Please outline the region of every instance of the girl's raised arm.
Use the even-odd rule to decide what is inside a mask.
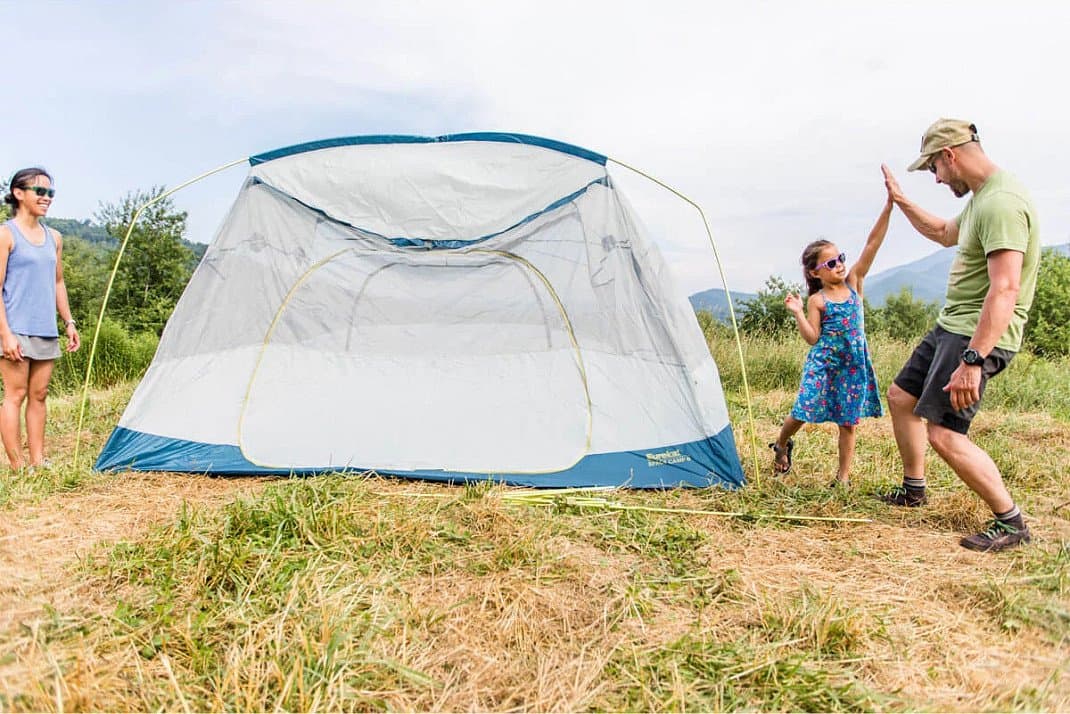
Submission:
[[[889,196],[876,222],[871,230],[861,253],[851,269],[847,278],[848,283],[857,292],[861,292],[861,287],[864,277],[868,272],[877,253],[886,235],[889,224],[891,212],[894,204]]]

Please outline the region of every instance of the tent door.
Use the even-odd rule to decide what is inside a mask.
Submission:
[[[590,450],[591,408],[581,354],[563,305],[550,284],[528,261],[508,253],[484,250],[381,254],[354,249],[339,252],[307,271],[290,290],[269,331],[249,383],[238,426],[239,445],[246,459],[265,467],[303,469],[338,468],[393,470],[438,469],[482,473],[547,473],[570,468]]]

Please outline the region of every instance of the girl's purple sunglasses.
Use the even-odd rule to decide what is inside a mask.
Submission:
[[[833,270],[839,264],[845,264],[846,260],[846,254],[841,252],[838,256],[824,262],[817,263],[814,269],[819,269],[823,267]]]

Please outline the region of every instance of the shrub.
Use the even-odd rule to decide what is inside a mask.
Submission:
[[[1024,343],[1036,354],[1047,357],[1056,357],[1070,354],[1070,257],[1062,255],[1053,249],[1045,249],[1042,254],[1034,299],[1029,318],[1025,328]]]
[[[919,299],[915,299],[910,288],[904,287],[898,293],[888,297],[883,307],[870,310],[866,312],[866,324],[868,335],[880,332],[896,340],[906,342],[917,342],[934,324],[939,311],[939,305],[934,302],[929,302]]]
[[[156,335],[149,332],[130,334],[118,323],[106,317],[101,325],[95,356],[91,383],[98,387],[110,386],[124,381],[140,379],[151,362],[158,343]],[[89,324],[82,331],[83,344],[77,352],[64,354],[57,363],[53,376],[52,388],[59,391],[69,391],[78,389],[83,385],[95,326]]]
[[[785,336],[796,329],[795,319],[783,303],[788,294],[805,294],[800,285],[785,282],[780,276],[770,276],[754,298],[740,301],[740,305],[742,314],[738,321],[740,332],[745,334],[770,336],[775,335]]]

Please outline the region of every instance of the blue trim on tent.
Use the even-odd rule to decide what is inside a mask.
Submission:
[[[601,177],[574,192],[551,203],[544,208],[523,218],[511,226],[500,231],[469,240],[453,239],[392,238],[382,237],[394,245],[400,247],[421,247],[429,249],[454,249],[461,248],[492,239],[534,220],[539,217],[571,202],[583,195],[594,185],[602,185],[609,186],[608,177]],[[363,232],[378,235],[355,226],[354,227]]]
[[[604,176],[592,181],[576,191],[552,202],[542,209],[525,217],[509,227],[497,232],[471,239],[436,239],[399,237],[391,238],[376,232],[333,217],[322,209],[313,206],[293,196],[258,178],[252,179],[253,183],[262,186],[281,195],[322,216],[329,221],[346,225],[366,235],[381,239],[399,247],[420,247],[428,250],[443,249],[458,249],[486,241],[508,232],[540,217],[575,200],[586,193],[594,185],[610,186],[609,176]]]
[[[616,486],[635,488],[705,487],[718,486],[733,489],[743,486],[745,482],[731,427],[727,426],[721,432],[708,438],[683,444],[662,446],[646,450],[587,455],[570,469],[546,474],[486,474],[439,470],[383,470],[378,473],[413,479],[448,482],[495,481],[511,485],[546,488]],[[160,471],[243,475],[247,474],[309,475],[342,471],[365,472],[366,468],[331,468],[275,469],[258,466],[246,460],[237,446],[204,443],[158,436],[118,427],[112,433],[94,467],[98,471]]]
[[[448,143],[474,141],[526,144],[546,148],[588,160],[604,166],[609,159],[605,156],[581,147],[537,136],[521,134],[493,132],[474,132],[430,137],[410,135],[375,135],[340,137],[309,142],[281,148],[255,155],[249,158],[249,163],[253,166],[287,156],[323,149],[357,145],[431,143]]]

